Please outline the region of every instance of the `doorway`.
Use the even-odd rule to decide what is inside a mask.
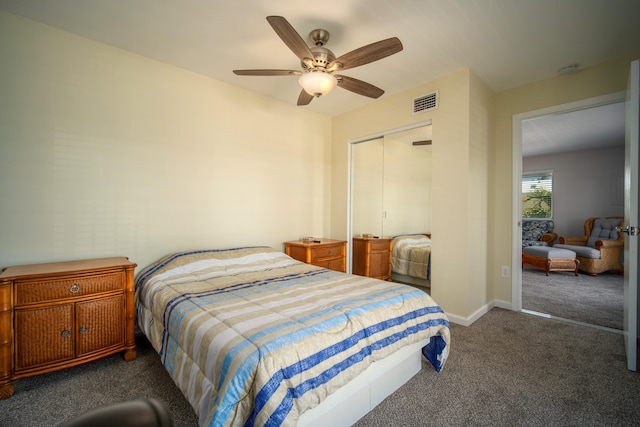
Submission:
[[[523,271],[521,267],[521,253],[519,249],[522,245],[521,217],[522,209],[521,189],[522,187],[521,178],[523,170],[523,153],[528,150],[523,149],[524,136],[523,131],[533,122],[556,118],[566,114],[579,111],[586,111],[593,108],[622,103],[625,94],[623,92],[589,99],[525,113],[514,116],[513,121],[513,198],[514,202],[513,211],[513,248],[517,248],[512,254],[512,304],[513,309],[519,311],[528,309],[523,306]],[[571,215],[565,215],[559,227],[559,235],[565,235],[578,236],[583,234],[581,224],[575,225],[576,221]],[[597,278],[586,276],[579,279],[597,279]],[[589,216],[601,216],[597,212]],[[567,222],[575,223],[569,228]],[[545,317],[556,317],[547,314]],[[624,124],[622,124],[622,132],[624,132]],[[624,119],[624,112],[621,117]],[[541,277],[545,277],[543,272]]]

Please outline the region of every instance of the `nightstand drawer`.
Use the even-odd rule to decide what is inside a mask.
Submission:
[[[346,241],[327,239],[318,239],[312,242],[295,241],[289,242],[285,242],[285,250],[286,254],[299,261],[329,269],[342,272],[346,272]]]
[[[344,272],[343,266],[345,261],[341,258],[334,258],[332,259],[320,260],[314,263],[313,265],[315,265],[319,267],[325,268],[336,271]]]
[[[370,246],[370,250],[373,251],[379,252],[383,252],[387,253],[390,249],[390,244],[389,239],[372,239],[368,241]]]
[[[318,261],[326,259],[338,258],[342,258],[342,252],[343,244],[336,244],[334,245],[325,245],[321,247],[314,248],[314,249],[311,253],[311,258],[312,262],[314,261]]]
[[[114,291],[122,291],[124,280],[123,273],[119,272],[92,276],[72,277],[58,280],[28,281],[22,282],[16,281],[14,285],[15,299],[17,306],[25,304],[78,297]]]

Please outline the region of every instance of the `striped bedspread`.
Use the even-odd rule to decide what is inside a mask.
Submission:
[[[192,251],[168,256],[142,270],[136,279],[136,296],[138,324],[159,354],[166,369],[195,410],[201,426],[246,425],[296,425],[299,416],[363,371],[373,362],[381,359],[406,345],[430,338],[423,352],[438,371],[444,366],[449,350],[449,324],[445,314],[426,293],[407,286],[333,271],[298,262],[283,253],[267,247],[249,247],[233,249]]]
[[[414,234],[416,235],[404,235],[394,237],[392,241],[392,271],[401,274],[422,279],[430,280],[430,271],[431,239],[424,235]]]

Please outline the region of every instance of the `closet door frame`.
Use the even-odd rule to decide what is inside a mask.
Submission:
[[[348,140],[347,149],[348,149],[347,160],[348,161],[347,190],[348,199],[347,204],[347,265],[347,273],[352,273],[352,257],[353,213],[353,178],[354,174],[353,161],[353,148],[355,144],[359,144],[368,141],[383,138],[387,135],[432,125],[432,119],[426,120],[387,130],[351,139]]]

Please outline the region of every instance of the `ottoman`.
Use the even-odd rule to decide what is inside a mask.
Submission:
[[[544,270],[548,276],[550,271],[573,271],[577,277],[580,261],[576,258],[576,254],[574,251],[545,246],[532,246],[523,248],[522,259],[522,266],[526,265]]]

